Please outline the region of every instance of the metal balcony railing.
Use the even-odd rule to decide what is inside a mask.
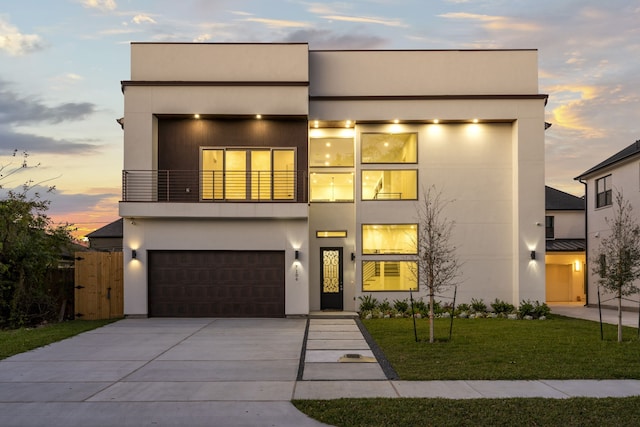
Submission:
[[[180,170],[124,170],[122,178],[122,201],[127,202],[308,202],[307,192],[306,171],[258,171],[236,172]]]

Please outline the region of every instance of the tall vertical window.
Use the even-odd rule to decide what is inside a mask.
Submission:
[[[611,174],[604,177],[596,180],[596,208],[612,205],[612,195]]]
[[[546,238],[549,239],[554,239],[554,216],[545,216],[545,222]]]

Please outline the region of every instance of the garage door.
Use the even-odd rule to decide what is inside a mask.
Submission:
[[[148,301],[149,315],[157,317],[284,317],[284,281],[285,268],[283,251],[149,251],[148,256]]]

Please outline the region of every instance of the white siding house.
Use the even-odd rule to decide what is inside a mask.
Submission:
[[[598,305],[598,274],[593,271],[595,255],[601,239],[609,235],[610,231],[606,218],[612,219],[614,212],[615,198],[617,193],[622,193],[624,199],[630,203],[637,220],[640,220],[639,212],[640,208],[640,140],[633,143],[575,178],[586,185],[587,258],[588,262],[587,277],[587,304],[592,305]],[[604,305],[616,306],[615,302],[609,300],[614,296],[600,288],[601,298]],[[623,300],[623,307],[637,309],[637,302]],[[629,298],[637,301],[637,295]]]
[[[202,44],[132,43],[131,79],[122,82],[125,104],[123,194],[119,212],[124,219],[125,287],[125,314],[132,316],[301,316],[317,310],[357,310],[360,296],[371,293],[378,299],[404,299],[415,285],[410,273],[416,252],[410,238],[417,231],[416,208],[428,186],[435,185],[451,203],[445,214],[455,221],[454,242],[464,266],[458,301],[499,298],[516,304],[525,299],[545,301],[544,107],[548,96],[538,93],[537,50],[418,51],[313,51],[305,44]]]

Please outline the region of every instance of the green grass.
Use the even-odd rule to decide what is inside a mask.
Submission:
[[[599,323],[557,316],[544,321],[519,321],[503,319],[455,319],[452,338],[448,342],[449,319],[435,319],[436,343],[428,343],[428,321],[424,319],[417,320],[419,342],[415,342],[412,319],[377,319],[363,320],[364,324],[402,380],[522,380],[545,379],[640,379],[640,342],[635,328],[624,328],[624,343],[616,342],[616,326],[605,325],[605,341],[600,340]]]
[[[520,398],[506,399],[483,399],[461,400],[437,399],[348,399],[326,400],[299,400],[292,402],[298,409],[315,419],[327,424],[342,427],[428,426],[564,426],[640,426],[640,397],[617,398],[525,399]]]
[[[56,342],[73,336],[86,331],[92,330],[110,323],[116,320],[73,320],[73,321],[51,324],[34,328],[23,328],[11,330],[0,330],[0,360],[24,352]]]
[[[605,340],[601,341],[599,323],[556,316],[546,321],[517,321],[502,319],[455,319],[452,339],[448,342],[449,320],[435,320],[437,343],[428,344],[428,320],[417,320],[419,342],[415,342],[412,319],[370,319],[363,322],[403,380],[575,379],[640,378],[640,342],[637,337],[637,328],[624,328],[625,343],[617,343],[616,326],[604,325]],[[455,400],[451,399],[380,399],[297,400],[292,403],[301,411],[313,418],[327,424],[342,427],[377,426],[563,426],[640,426],[640,397],[598,399],[591,398],[551,399],[536,398],[484,399]]]

